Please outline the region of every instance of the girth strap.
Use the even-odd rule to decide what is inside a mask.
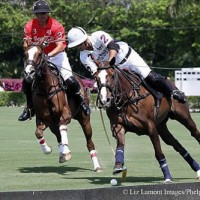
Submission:
[[[56,89],[48,94],[47,99],[50,99],[55,95],[62,91],[62,88],[57,88],[59,89]]]

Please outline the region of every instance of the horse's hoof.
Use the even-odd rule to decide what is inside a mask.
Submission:
[[[167,184],[172,183],[172,180],[170,179],[165,179],[164,182],[164,184]]]
[[[72,157],[71,152],[68,153],[59,155],[61,156],[59,158],[59,163],[63,163],[70,160]]]
[[[50,154],[52,151],[51,147],[47,146],[42,146],[42,150],[44,154]]]
[[[96,172],[102,172],[103,170],[99,167],[98,167],[93,171]]]
[[[198,170],[197,173],[197,179],[200,180],[200,170]]]
[[[114,167],[113,174],[114,175],[119,174],[120,173],[125,170],[126,170],[126,167],[125,167],[121,165],[117,165]]]

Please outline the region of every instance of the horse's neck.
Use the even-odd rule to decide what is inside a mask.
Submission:
[[[117,82],[118,82],[122,84],[122,88],[126,90],[129,88],[135,89],[138,90],[140,89],[140,86],[142,82],[140,78],[137,74],[129,72],[130,71],[124,70],[117,71],[119,70],[115,71],[115,76],[114,74],[115,78],[114,78],[117,84]]]
[[[37,90],[45,91],[47,92],[51,90],[53,86],[54,87],[59,85],[59,79],[58,77],[48,65],[47,63],[43,65],[41,71],[38,71],[38,73],[36,77],[35,82]]]
[[[114,83],[115,81],[114,85],[115,85],[114,89],[117,96],[122,96],[120,97],[124,96],[124,98],[126,98],[132,96],[133,92],[132,87],[132,83],[124,76],[125,75],[119,72],[120,71],[115,71],[114,78]]]
[[[125,76],[127,80],[133,83],[138,86],[140,86],[142,82],[142,80],[140,76],[140,75],[137,74],[133,72],[131,72],[127,70],[124,70],[122,71],[124,76]]]
[[[46,84],[50,86],[54,85],[54,86],[59,84],[59,75],[57,69],[53,69],[47,65],[46,66],[46,71],[45,76]]]

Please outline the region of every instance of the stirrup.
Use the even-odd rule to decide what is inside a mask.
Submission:
[[[171,95],[172,98],[176,100],[180,103],[185,103],[186,101],[186,97],[184,93],[185,92],[183,92],[179,90],[173,90],[172,94]]]

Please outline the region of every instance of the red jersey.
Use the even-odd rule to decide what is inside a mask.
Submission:
[[[47,25],[44,27],[40,26],[37,18],[31,19],[33,20],[28,21],[24,27],[24,39],[28,39],[26,38],[32,39],[33,42],[37,42],[41,40],[45,37],[45,41],[46,40],[49,42],[60,39],[65,40],[66,38],[64,27],[58,21],[51,17],[50,18],[49,16]],[[54,41],[53,43],[49,43],[49,44],[44,50],[45,53],[47,54],[53,50],[56,47],[56,43]],[[66,48],[66,41],[63,42],[63,43]]]

